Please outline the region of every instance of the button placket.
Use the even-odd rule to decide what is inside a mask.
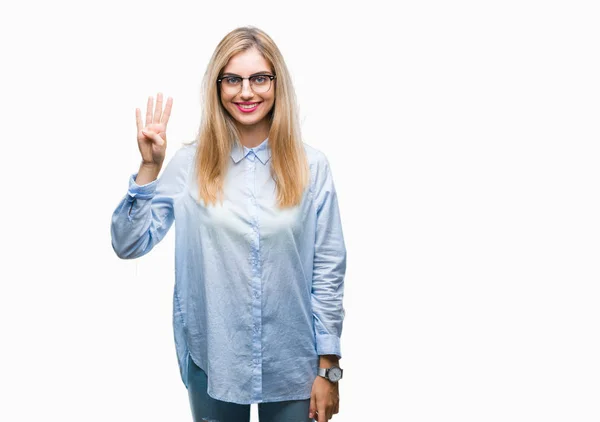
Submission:
[[[257,158],[252,150],[247,153],[248,178],[247,179],[247,189],[249,193],[249,206],[252,229],[249,260],[251,265],[251,278],[250,282],[252,309],[252,368],[252,390],[255,401],[262,401],[262,330],[261,323],[262,319],[261,282],[260,247],[260,238],[258,214],[258,207],[256,198],[255,185]]]

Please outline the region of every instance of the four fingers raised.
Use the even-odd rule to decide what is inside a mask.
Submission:
[[[159,92],[157,95],[156,107],[154,107],[154,98],[151,96],[148,97],[146,112],[146,118],[145,125],[142,124],[141,115],[141,111],[136,108],[136,122],[138,133],[143,127],[147,127],[151,124],[163,124],[166,126],[169,120],[171,114],[173,99],[169,96],[166,102],[164,112],[162,108],[163,100],[163,95]],[[154,115],[153,112],[153,107],[154,109]]]

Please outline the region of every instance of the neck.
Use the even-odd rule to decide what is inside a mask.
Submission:
[[[240,140],[241,144],[248,148],[253,148],[261,144],[269,135],[270,126],[267,121],[263,120],[255,125],[250,126],[246,126],[238,125],[238,129],[240,136]]]

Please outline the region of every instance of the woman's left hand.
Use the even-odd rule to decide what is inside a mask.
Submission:
[[[339,411],[339,387],[338,383],[333,383],[321,376],[317,376],[313,383],[310,402],[309,414],[309,418],[315,418],[319,422],[325,422],[332,418],[333,414],[337,414]]]

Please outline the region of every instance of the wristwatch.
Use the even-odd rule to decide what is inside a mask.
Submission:
[[[338,366],[333,365],[335,366],[333,366],[329,368],[318,368],[318,375],[323,377],[334,383],[339,381],[341,378],[342,380],[343,370]]]

